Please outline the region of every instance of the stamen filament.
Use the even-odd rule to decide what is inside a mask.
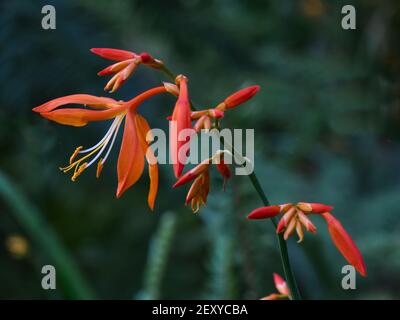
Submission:
[[[114,120],[109,129],[103,138],[95,145],[89,148],[84,150],[80,150],[79,153],[86,153],[91,151],[95,149],[106,140],[109,135],[114,131],[115,127],[122,116],[117,116]]]
[[[120,126],[122,122],[122,118],[121,120],[117,126],[116,130],[115,128],[115,133],[111,142],[109,149],[108,149],[104,158],[103,160],[102,158],[102,164],[104,164],[110,153],[116,139],[116,137],[118,133]]]
[[[97,144],[90,148],[85,150],[81,150],[81,147],[77,148],[73,154],[70,159],[74,160],[78,153],[88,153],[81,158],[77,160],[65,167],[60,167],[60,170],[66,173],[74,168],[74,172],[72,177],[72,181],[75,181],[78,176],[86,169],[94,163],[102,154],[111,141],[111,143],[104,158],[105,159],[100,159],[97,171],[101,171],[102,167],[110,152],[113,146],[121,124],[124,118],[125,114],[123,114],[116,117],[109,129],[103,138]],[[80,164],[84,161],[94,155],[95,153],[96,155],[91,161]],[[99,175],[99,172],[96,174]]]

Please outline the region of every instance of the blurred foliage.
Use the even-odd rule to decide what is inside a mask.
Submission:
[[[108,125],[103,123],[80,128],[63,127],[44,120],[31,112],[31,108],[55,97],[80,92],[102,95],[105,79],[95,75],[107,62],[89,53],[90,47],[113,47],[149,52],[168,63],[173,72],[188,74],[191,96],[198,106],[212,106],[237,89],[250,84],[260,84],[262,89],[251,102],[226,114],[224,126],[255,129],[255,169],[272,202],[317,201],[335,205],[334,213],[355,239],[366,260],[368,278],[357,280],[357,291],[343,291],[340,286],[341,267],[346,263],[329,240],[324,223],[316,217],[318,234],[312,237],[307,234],[303,246],[289,240],[290,257],[304,298],[400,298],[399,210],[400,174],[396,169],[400,159],[400,47],[398,42],[400,26],[399,1],[329,1],[325,0],[273,1],[208,0],[154,1],[101,0],[51,1],[4,1],[0,2],[0,63],[0,167],[30,202],[42,212],[42,219],[54,230],[99,298],[127,298],[146,289],[152,252],[150,244],[162,228],[165,211],[170,210],[177,214],[167,261],[160,262],[165,271],[156,293],[160,298],[257,298],[274,291],[271,272],[282,273],[273,229],[268,222],[249,222],[244,219],[248,212],[261,204],[246,177],[234,176],[225,194],[220,191],[222,183],[217,177],[213,183],[208,207],[195,216],[183,205],[186,188],[172,190],[173,177],[168,166],[161,168],[160,189],[155,212],[151,214],[146,205],[147,177],[143,178],[119,200],[115,199],[117,153],[115,149],[99,182],[90,170],[73,183],[57,169],[78,145],[87,146],[98,140]],[[40,246],[33,246],[25,258],[15,259],[6,244],[10,236],[21,233],[29,243],[36,241],[16,217],[6,201],[2,201],[0,220],[0,298],[50,298],[67,297],[60,287],[54,292],[45,292],[40,288],[41,266],[48,263]],[[115,96],[125,100],[165,79],[153,71],[141,68]],[[166,128],[165,117],[170,114],[173,103],[171,97],[160,97],[141,108],[153,127]],[[57,30],[41,30],[41,7],[52,3],[57,9]],[[341,6],[352,3],[357,9],[357,30],[341,29]]]

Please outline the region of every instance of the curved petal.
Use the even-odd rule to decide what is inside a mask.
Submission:
[[[125,106],[118,106],[118,107],[111,109],[100,111],[84,109],[76,108],[70,108],[58,109],[50,112],[46,112],[40,113],[41,116],[50,120],[56,122],[60,124],[80,127],[81,126],[85,126],[88,122],[95,121],[99,121],[111,119],[125,111]]]
[[[107,67],[98,72],[97,75],[100,76],[116,73],[127,67],[133,60],[123,60],[125,61],[118,62]]]
[[[323,213],[322,215],[325,219],[328,225],[328,230],[332,239],[332,240],[339,251],[350,264],[354,266],[357,271],[363,276],[366,276],[366,268],[361,254],[359,250],[354,242],[350,236],[343,227],[341,223],[329,213]]]
[[[52,111],[58,107],[63,105],[70,104],[74,104],[89,105],[94,108],[111,108],[114,104],[118,105],[117,101],[111,98],[105,97],[99,97],[91,95],[85,94],[74,94],[54,99],[32,109],[34,111],[39,113]]]
[[[156,197],[158,190],[158,180],[159,182],[158,175],[158,165],[156,164],[149,164],[149,170],[150,186],[148,196],[148,204],[152,211],[153,209],[154,211],[154,206]]]
[[[281,207],[276,205],[274,206],[267,206],[258,208],[251,212],[247,217],[249,219],[260,219],[271,218],[279,214],[280,212]]]
[[[129,111],[126,116],[124,132],[120,151],[119,155],[117,168],[118,174],[118,186],[116,194],[117,198],[118,198],[141,177],[144,167],[144,153],[137,132],[137,127],[135,119],[137,115],[134,111]]]
[[[148,164],[149,176],[150,180],[150,184],[148,196],[148,204],[152,211],[153,210],[158,189],[158,182],[159,180],[157,160],[151,148],[146,140],[146,136],[151,129],[148,123],[144,117],[137,115],[135,119],[137,127],[138,134],[140,137],[141,144],[143,152],[145,153]]]
[[[279,222],[277,226],[276,232],[279,233],[283,231],[288,225],[289,221],[291,221],[296,213],[297,213],[297,211],[295,207],[292,207],[286,211],[282,217]],[[282,208],[281,205],[280,207]]]
[[[90,51],[95,54],[104,58],[107,59],[115,61],[121,61],[134,58],[138,55],[133,52],[128,51],[124,50],[109,48],[91,48]]]

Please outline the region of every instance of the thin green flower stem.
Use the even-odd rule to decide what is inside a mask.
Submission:
[[[281,259],[287,283],[290,289],[291,294],[290,296],[292,300],[302,300],[299,292],[294,274],[292,270],[289,258],[287,246],[282,234],[276,234],[278,241],[280,252]],[[263,189],[260,184],[258,179],[254,171],[249,175],[249,177],[253,186],[257,192],[262,201],[265,206],[269,206],[270,203]],[[275,218],[270,218],[271,221],[276,229],[277,225]]]
[[[284,271],[285,277],[291,294],[289,299],[296,300],[301,300],[301,296],[297,286],[296,280],[293,272],[291,266],[289,258],[287,246],[282,234],[276,234],[278,241],[281,260]],[[255,173],[253,169],[253,172],[248,176],[254,188],[265,206],[269,206],[270,203]],[[160,70],[164,72],[171,80],[175,82],[176,76],[164,65]],[[272,217],[271,221],[275,228],[277,227],[276,219]],[[196,109],[191,102],[191,106],[193,110],[197,110]]]

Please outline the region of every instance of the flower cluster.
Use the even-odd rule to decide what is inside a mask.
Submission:
[[[284,232],[284,238],[285,240],[296,231],[299,238],[299,242],[303,241],[304,235],[303,227],[308,231],[312,233],[316,233],[316,228],[308,217],[309,215],[314,214],[322,216],[328,225],[328,230],[333,242],[339,251],[343,256],[362,276],[366,276],[366,268],[361,254],[355,243],[339,221],[329,213],[334,207],[318,203],[312,203],[300,202],[296,204],[286,204],[271,206],[265,206],[254,210],[248,215],[248,219],[259,219],[272,218],[280,214],[283,214],[277,226],[277,233]]]
[[[210,171],[213,164],[224,180],[224,190],[232,172],[225,161],[228,150],[220,150],[193,168],[183,174],[191,135],[181,139],[179,135],[187,130],[197,132],[214,128],[220,129],[220,119],[224,117],[226,112],[248,101],[259,91],[260,87],[256,85],[235,92],[213,107],[200,110],[194,109],[189,96],[189,79],[184,75],[175,76],[166,67],[163,62],[146,53],[139,54],[129,51],[106,48],[92,48],[92,53],[115,62],[99,72],[99,76],[111,75],[111,79],[106,84],[104,88],[106,92],[115,93],[126,81],[140,65],[163,72],[170,77],[172,81],[145,91],[127,101],[117,100],[107,97],[100,97],[87,94],[73,94],[51,100],[32,109],[47,119],[63,125],[81,127],[96,121],[111,121],[109,129],[99,141],[89,148],[77,147],[70,157],[68,164],[59,169],[65,173],[72,172],[71,178],[73,182],[92,165],[97,164],[96,177],[99,177],[114,145],[119,131],[123,130],[122,140],[118,158],[117,168],[118,184],[115,196],[120,197],[125,191],[136,183],[142,175],[147,161],[150,181],[150,186],[147,200],[149,207],[153,210],[158,189],[158,163],[151,146],[152,139],[150,126],[146,119],[137,110],[146,100],[163,93],[167,93],[175,99],[171,115],[166,119],[170,122],[169,143],[170,153],[173,164],[173,172],[177,180],[173,187],[175,188],[191,182],[185,201],[186,205],[191,204],[192,212],[198,212],[201,205],[205,206],[211,185]],[[366,276],[366,268],[360,252],[352,239],[337,219],[330,213],[333,207],[324,204],[300,202],[258,208],[248,215],[248,219],[258,219],[273,218],[278,215],[282,215],[276,230],[278,234],[283,233],[283,239],[287,240],[293,233],[297,233],[300,243],[304,238],[304,230],[316,234],[316,228],[310,219],[311,214],[319,215],[326,221],[332,241],[343,256],[362,276]],[[262,298],[266,300],[289,298],[291,294],[287,284],[278,274],[274,274],[274,281],[278,292]],[[80,107],[64,107],[68,105],[80,105]]]
[[[247,101],[260,89],[257,85],[235,92],[214,108],[196,111],[192,111],[188,87],[188,78],[183,75],[177,75],[172,83],[166,82],[162,85],[148,90],[127,101],[115,100],[108,97],[100,97],[87,94],[73,94],[51,100],[34,108],[33,111],[39,113],[42,117],[60,124],[78,127],[86,126],[89,122],[112,120],[109,128],[103,137],[95,144],[87,149],[82,146],[77,147],[70,157],[68,164],[59,168],[64,173],[72,172],[71,180],[74,181],[85,171],[93,165],[97,164],[96,175],[98,179],[114,145],[121,126],[124,128],[117,166],[118,184],[116,194],[118,198],[129,188],[137,182],[143,173],[146,161],[148,165],[150,181],[150,188],[148,196],[148,205],[153,210],[158,189],[158,167],[157,160],[150,146],[152,139],[149,125],[146,119],[138,113],[138,107],[149,98],[162,93],[168,93],[177,98],[173,109],[172,116],[168,118],[176,127],[175,135],[170,132],[169,145],[174,174],[177,178],[181,177],[185,163],[185,155],[182,157],[182,150],[189,140],[190,136],[186,140],[178,139],[179,133],[186,129],[194,128],[196,132],[211,129],[216,120],[222,118],[225,110],[233,108]],[[163,71],[167,70],[163,62],[146,53],[139,54],[129,51],[107,48],[91,48],[93,53],[115,63],[98,72],[98,76],[113,75],[103,90],[113,93],[119,89],[141,64],[154,69]],[[192,202],[193,211],[198,211],[199,205],[206,203],[210,181],[208,170],[200,174],[190,189],[186,203]],[[229,169],[223,163],[222,155],[216,154],[211,159],[222,158],[216,166],[227,180]],[[67,105],[82,105],[78,108],[63,107]]]
[[[224,180],[224,189],[225,189],[227,180],[231,177],[231,172],[228,165],[224,161],[224,154],[227,151],[218,151],[214,156],[205,160],[182,176],[173,186],[175,188],[187,183],[193,180],[193,182],[188,192],[185,202],[186,205],[191,202],[191,208],[194,213],[198,212],[201,204],[205,206],[207,201],[207,197],[210,189],[210,174],[209,172],[211,164],[215,163],[218,171]]]

